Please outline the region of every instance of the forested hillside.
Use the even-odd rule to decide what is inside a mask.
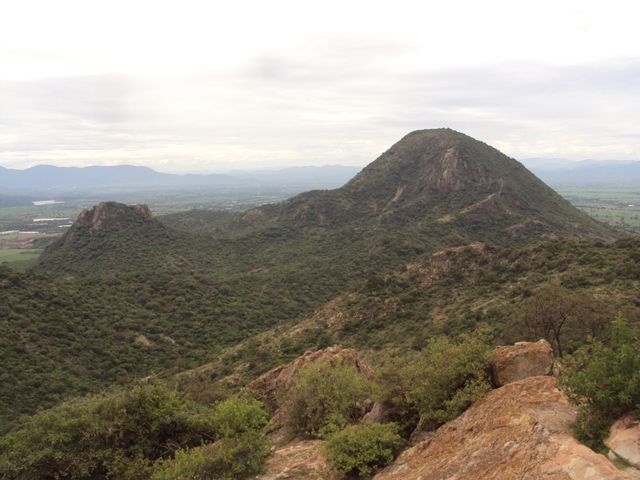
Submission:
[[[3,268],[2,364],[9,365],[0,392],[3,419],[49,406],[68,396],[92,391],[150,374],[166,374],[207,362],[223,348],[278,325],[293,324],[333,298],[367,285],[358,295],[338,297],[353,311],[349,320],[326,331],[322,338],[375,346],[402,342],[402,324],[408,332],[416,322],[427,319],[419,335],[425,337],[449,330],[458,331],[492,315],[470,307],[474,300],[456,303],[456,311],[410,313],[403,307],[380,306],[376,298],[395,291],[420,306],[423,293],[401,275],[388,273],[439,250],[480,242],[496,246],[515,245],[546,237],[613,238],[618,234],[579,212],[517,163],[489,146],[457,132],[443,129],[414,132],[405,137],[341,189],[304,193],[281,204],[269,205],[238,214],[209,214],[189,212],[158,219],[144,206],[129,207],[109,201],[83,212],[68,233],[46,249],[34,271],[21,274]],[[485,294],[479,285],[490,285],[496,274],[485,271],[484,277],[471,281],[464,295],[473,300]],[[451,272],[450,278],[467,278],[486,254]]]

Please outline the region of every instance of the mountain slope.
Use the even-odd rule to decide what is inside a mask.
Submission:
[[[364,273],[400,265],[418,254],[479,241],[505,245],[549,237],[571,237],[610,240],[617,236],[614,231],[577,210],[518,163],[485,144],[453,130],[439,129],[413,132],[402,139],[344,186],[334,190],[305,192],[279,204],[267,205],[242,213],[201,215],[198,211],[172,215],[160,220],[170,228],[163,227],[155,220],[144,225],[87,235],[79,235],[86,230],[81,219],[62,240],[45,252],[39,267],[52,271],[95,273],[96,262],[102,262],[106,270],[114,272],[139,268],[165,268],[173,257],[183,264],[238,273],[268,265],[312,264],[332,275],[352,277],[352,272]],[[108,254],[118,249],[104,246],[122,244],[122,236],[140,236],[139,242],[120,247],[132,253],[123,261],[114,261]],[[136,245],[153,255],[135,255]],[[206,238],[193,233],[206,233]],[[174,229],[185,230],[180,235]]]
[[[640,303],[636,295],[640,288],[640,239],[626,239],[610,244],[571,240],[547,241],[499,249],[481,244],[474,244],[420,256],[400,269],[371,277],[338,296],[305,318],[300,318],[293,324],[276,327],[222,351],[215,361],[179,375],[176,382],[195,397],[206,401],[228,385],[240,386],[265,371],[310,349],[336,344],[356,348],[375,366],[391,355],[421,348],[428,339],[442,335],[452,335],[471,330],[482,324],[492,326],[499,342],[508,343],[525,339],[540,339],[520,323],[518,315],[534,292],[542,286],[552,284],[584,299],[593,314],[607,322],[617,313],[623,313],[632,323],[640,322]],[[568,348],[576,348],[591,332],[588,326],[569,323],[563,333]]]
[[[34,369],[45,374],[52,358],[71,379],[52,392],[44,381],[46,393],[31,399],[30,408],[83,391],[101,388],[117,380],[120,367],[133,377],[166,370],[168,361],[178,368],[192,367],[210,360],[219,350],[274,327],[294,325],[330,300],[365,284],[375,286],[387,273],[440,250],[481,242],[500,245],[519,244],[547,237],[613,238],[616,233],[577,212],[518,164],[488,146],[451,130],[417,131],[402,140],[345,186],[336,190],[307,192],[280,204],[261,207],[238,215],[202,215],[200,211],[156,219],[145,209],[108,202],[82,214],[67,234],[43,253],[36,274],[10,275],[6,281],[13,314],[2,326],[9,340],[1,353],[16,364],[15,378],[28,392]],[[358,343],[352,328],[375,341],[385,336],[397,342],[396,323],[410,332],[415,323],[402,322],[401,310],[396,318],[384,317],[372,327],[355,322],[332,332]],[[319,322],[299,345],[320,342],[325,325]],[[15,400],[8,381],[0,392],[7,397],[5,414],[10,416]],[[91,358],[107,358],[108,369],[77,368],[91,363]],[[52,319],[67,338],[62,342],[50,333]],[[249,362],[263,366],[270,357],[256,357]],[[50,316],[60,303],[62,317]],[[245,359],[257,354],[255,350],[242,355]],[[30,335],[20,336],[26,324]],[[92,287],[83,295],[83,285]],[[72,306],[63,299],[74,298]]]
[[[280,204],[259,207],[239,216],[234,224],[227,221],[227,232],[244,234],[277,225],[303,229],[329,229],[349,225],[373,229],[381,227],[428,227],[432,237],[447,236],[462,236],[470,240],[491,240],[505,243],[524,235],[557,235],[609,239],[614,236],[613,232],[576,209],[517,162],[489,146],[463,134],[449,129],[414,131],[399,141],[344,186],[336,190],[306,192]]]
[[[59,239],[48,246],[43,253],[37,268],[43,271],[55,271],[59,273],[101,274],[111,272],[115,266],[119,272],[130,271],[144,271],[146,266],[152,267],[161,264],[172,264],[167,250],[178,251],[187,239],[187,235],[169,228],[152,218],[152,214],[146,205],[128,206],[114,202],[103,202],[88,210],[83,210],[69,230]],[[162,250],[161,246],[168,247]]]

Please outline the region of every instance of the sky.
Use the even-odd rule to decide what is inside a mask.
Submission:
[[[517,159],[640,160],[640,3],[632,1],[435,1],[264,1],[22,0],[0,2],[0,167],[23,168],[41,163],[65,166],[126,164],[145,165],[167,172],[206,172],[301,165],[366,165],[411,130],[449,126],[488,143]]]

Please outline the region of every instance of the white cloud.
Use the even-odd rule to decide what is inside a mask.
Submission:
[[[517,157],[640,158],[638,135],[640,124],[640,43],[635,23],[639,9],[634,2],[516,2],[498,1],[476,2],[299,2],[122,1],[102,2],[61,0],[56,2],[23,0],[0,5],[0,165],[22,167],[42,162],[59,164],[138,163],[169,170],[214,170],[271,165],[337,163],[366,164],[411,129],[445,126],[453,127],[492,144]]]

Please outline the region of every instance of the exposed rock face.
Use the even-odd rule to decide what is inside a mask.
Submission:
[[[352,366],[358,373],[368,379],[374,379],[374,372],[368,365],[361,361],[354,349],[344,349],[336,345],[322,350],[308,352],[289,363],[269,371],[248,384],[247,388],[253,392],[254,396],[267,404],[274,412],[272,418],[273,438],[278,439],[284,433],[281,428],[286,423],[285,412],[280,408],[288,390],[294,386],[300,371],[309,365],[322,362],[327,362]],[[372,401],[368,401],[362,408],[362,415],[370,419],[379,419],[382,415],[379,405]],[[371,418],[366,416],[371,412]]]
[[[76,225],[80,227],[86,227],[95,230],[109,230],[120,226],[127,221],[135,219],[140,220],[151,220],[152,216],[151,209],[145,204],[140,204],[133,206],[129,206],[115,202],[101,202],[89,210],[84,209],[79,215],[77,220]]]
[[[306,440],[292,443],[277,449],[273,453],[268,459],[265,473],[254,478],[262,480],[297,479],[302,480],[337,480],[343,478],[333,470],[327,461],[326,457],[322,451],[322,442],[317,440]]]
[[[570,426],[575,418],[575,411],[557,387],[556,378],[549,376],[538,376],[512,383],[493,391],[477,402],[459,418],[440,427],[433,437],[418,444],[406,451],[390,466],[375,476],[375,480],[469,480],[526,479],[535,480],[640,479],[640,472],[633,469],[619,470],[605,456],[597,454],[573,438]]]
[[[357,372],[369,379],[374,379],[374,373],[372,369],[359,359],[355,350],[335,346],[320,350],[307,352],[290,363],[277,367],[259,377],[247,385],[259,399],[273,407],[277,405],[278,401],[295,383],[298,373],[309,365],[326,361],[353,366]]]
[[[605,441],[605,445],[617,456],[636,468],[640,468],[640,422],[629,415],[619,420],[612,426],[608,437]]]
[[[497,386],[501,386],[533,376],[547,375],[551,375],[553,370],[554,360],[553,350],[550,344],[545,340],[541,340],[537,342],[519,342],[511,346],[504,346],[498,347],[490,360],[494,382]]]

